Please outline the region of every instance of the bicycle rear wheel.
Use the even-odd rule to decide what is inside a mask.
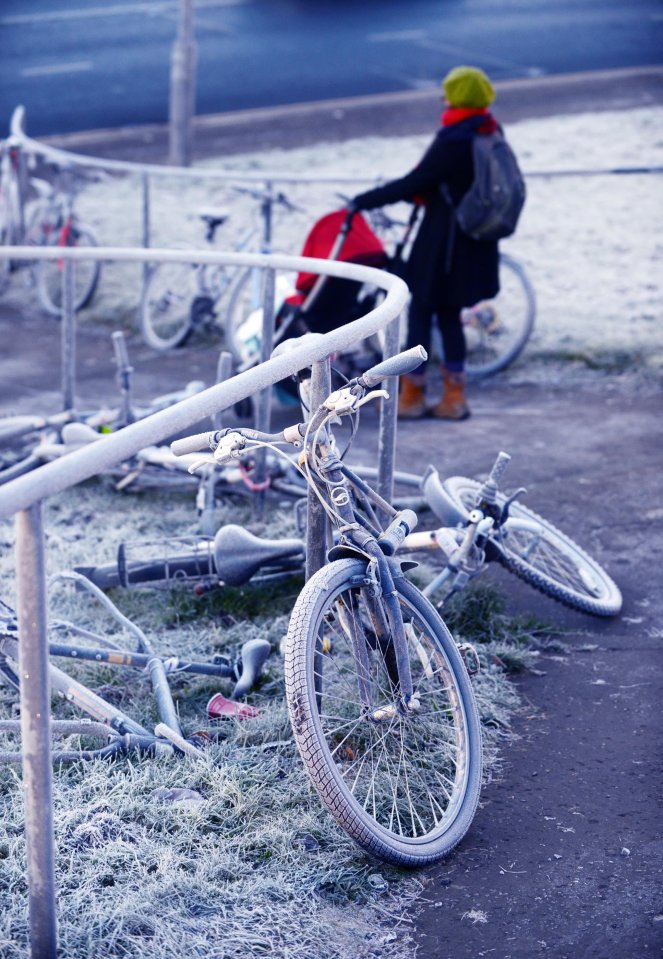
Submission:
[[[51,315],[61,316],[63,307],[63,297],[62,280],[64,268],[64,260],[42,260],[37,265],[36,272],[38,297],[44,310]],[[78,311],[88,305],[94,294],[99,280],[101,265],[99,260],[80,260],[73,264],[74,278],[74,309]],[[68,247],[96,247],[98,243],[91,229],[84,225],[75,223],[64,234],[64,244]],[[49,245],[60,245],[64,231],[58,231],[49,241]]]
[[[620,612],[622,601],[620,590],[605,570],[570,538],[536,513],[517,502],[510,504],[508,522],[498,535],[490,539],[487,554],[513,573],[548,596],[570,607],[596,616],[610,616]],[[477,501],[480,483],[464,477],[451,477],[442,484],[446,492],[467,515]],[[501,508],[507,500],[504,494],[498,494],[498,504]]]
[[[414,687],[421,700],[421,708],[404,716],[394,705],[397,695],[394,679],[393,646],[381,645],[371,627],[371,605],[382,601],[370,595],[364,560],[342,559],[323,567],[308,581],[298,599],[290,621],[285,660],[286,695],[295,739],[305,766],[324,805],[349,835],[369,852],[399,865],[419,865],[437,860],[450,852],[468,830],[478,802],[481,776],[481,732],[472,686],[454,641],[435,610],[414,586],[400,577],[397,581],[398,596],[406,629]],[[373,690],[371,711],[366,709],[359,692],[361,678],[353,648],[358,633],[365,637],[368,649],[370,682]]]
[[[522,351],[533,329],[536,307],[534,290],[522,266],[510,256],[502,254],[500,258],[500,290],[497,296],[462,311],[462,318],[467,348],[466,371],[468,376],[478,378],[493,374],[509,365]]]
[[[152,267],[149,278],[143,291],[140,308],[140,325],[141,333],[146,344],[156,350],[165,351],[183,344],[191,330],[191,308],[194,295],[192,280],[195,269],[190,264],[171,262]]]

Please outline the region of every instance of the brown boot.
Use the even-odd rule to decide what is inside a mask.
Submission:
[[[426,414],[425,395],[425,377],[421,375],[401,375],[400,380],[400,389],[398,401],[398,417],[404,419],[417,419],[422,417]]]
[[[442,371],[443,381],[443,395],[439,402],[429,410],[431,417],[454,420],[465,420],[471,415],[465,397],[465,374],[461,372],[452,372],[443,367]]]

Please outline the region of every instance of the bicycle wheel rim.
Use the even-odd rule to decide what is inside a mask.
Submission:
[[[63,308],[63,289],[64,261],[54,260],[50,261],[42,260],[37,267],[37,288],[40,301],[45,311],[53,315],[61,316]],[[101,266],[99,261],[91,259],[72,262],[74,290],[74,309],[78,311],[88,305],[94,294],[99,278]],[[75,226],[69,232],[66,245],[70,247],[97,247],[97,240],[87,227]],[[58,237],[54,233],[51,245],[57,245]]]
[[[323,581],[329,590],[309,623],[306,651],[306,706],[297,691],[288,697],[296,740],[314,784],[327,808],[357,842],[382,858],[401,864],[418,864],[445,856],[467,831],[478,801],[481,758],[480,732],[470,683],[450,635],[442,638],[439,618],[411,585],[399,582],[399,598],[406,622],[414,686],[421,699],[421,710],[404,716],[399,712],[380,722],[366,716],[360,700],[356,665],[343,616],[371,615],[360,607],[367,593],[352,583],[352,574],[365,576],[365,564],[342,560],[323,569],[311,579],[311,592],[322,589]],[[373,648],[370,661],[370,677],[378,696],[373,705],[389,712],[395,700],[384,654]],[[297,654],[290,633],[286,666]]]
[[[226,309],[223,324],[225,346],[232,355],[235,367],[248,368],[260,359],[261,327],[262,317],[252,316],[260,307],[261,276],[258,271],[248,268],[238,273],[228,293]]]
[[[547,595],[569,606],[594,615],[614,615],[620,611],[622,603],[620,590],[605,570],[568,536],[524,505],[514,501],[509,508],[509,520],[502,534],[491,540],[494,557],[507,569]],[[445,481],[444,488],[467,513],[475,504],[480,483],[461,477],[453,477]],[[507,500],[503,494],[498,494],[497,504],[502,507]]]
[[[500,290],[496,297],[463,311],[462,315],[467,351],[465,370],[468,376],[478,378],[496,373],[513,362],[523,349],[533,329],[536,308],[534,290],[525,272],[518,262],[506,255],[500,255]]]
[[[192,287],[193,269],[188,263],[169,263],[153,267],[143,293],[140,311],[140,323],[143,340],[153,349],[165,351],[183,343],[191,330],[191,306],[194,294]]]

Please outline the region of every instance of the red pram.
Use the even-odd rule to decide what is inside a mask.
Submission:
[[[361,296],[362,282],[301,272],[296,279],[296,293],[286,299],[277,317],[277,328],[287,321],[289,328],[286,336],[300,335],[306,331],[325,333],[362,316],[373,307],[370,297]],[[355,213],[351,219],[346,208],[325,215],[313,224],[300,255],[367,265],[384,269],[389,261],[381,242],[360,213]]]

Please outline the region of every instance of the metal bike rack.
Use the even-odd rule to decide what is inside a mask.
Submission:
[[[72,284],[75,261],[88,258],[108,261],[205,263],[256,267],[267,271],[272,285],[276,270],[310,271],[373,284],[386,291],[386,299],[367,315],[339,329],[317,337],[142,420],[130,424],[100,443],[89,445],[7,483],[0,490],[0,519],[16,516],[16,571],[18,600],[20,697],[26,828],[30,942],[33,959],[56,959],[57,933],[52,800],[51,731],[48,671],[47,602],[42,504],[46,499],[95,475],[207,417],[213,417],[234,404],[259,392],[268,393],[274,383],[312,365],[315,396],[321,398],[328,385],[328,357],[382,330],[386,330],[386,356],[396,352],[399,319],[409,293],[402,279],[378,269],[354,264],[279,255],[108,248],[5,247],[2,253],[18,260],[64,259],[66,288]],[[389,491],[394,459],[396,411],[396,393],[394,389],[389,400],[382,403],[380,422],[379,489]],[[63,393],[73,403],[75,360],[75,317],[70,294],[66,294],[62,341]],[[311,551],[309,574],[323,561],[327,519],[311,510],[309,536]]]

